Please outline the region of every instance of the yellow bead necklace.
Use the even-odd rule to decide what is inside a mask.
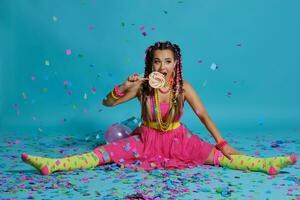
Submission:
[[[169,115],[167,120],[168,121],[164,122],[161,115],[160,104],[158,92],[158,89],[154,89],[155,97],[155,113],[159,123],[160,127],[161,130],[166,131],[168,128],[170,124],[171,120],[171,115]],[[173,98],[173,93],[174,92],[170,91],[169,98],[169,109],[171,110],[173,106],[172,100]]]

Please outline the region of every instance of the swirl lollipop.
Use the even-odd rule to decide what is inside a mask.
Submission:
[[[149,76],[149,83],[152,88],[162,88],[165,84],[165,80],[164,75],[158,72],[152,72]]]

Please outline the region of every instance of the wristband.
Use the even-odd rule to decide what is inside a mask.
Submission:
[[[116,100],[117,100],[119,99],[120,98],[115,95],[113,89],[111,92],[111,96]]]
[[[215,145],[215,146],[217,150],[221,150],[223,147],[224,146],[229,143],[225,140],[222,140],[222,141]]]
[[[125,93],[119,91],[119,85],[118,85],[113,89],[115,90],[113,90],[115,94],[117,97],[121,97],[125,95]]]

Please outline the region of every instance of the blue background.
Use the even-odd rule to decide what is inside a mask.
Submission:
[[[20,199],[121,199],[138,191],[151,197],[160,196],[164,199],[299,199],[300,163],[284,168],[282,172],[274,177],[260,172],[248,172],[207,165],[199,166],[193,169],[175,170],[154,170],[148,173],[140,172],[130,172],[115,165],[101,165],[94,169],[78,170],[54,173],[50,176],[41,176],[37,170],[23,162],[20,158],[21,153],[58,158],[91,151],[103,143],[103,133],[111,124],[140,116],[140,106],[137,99],[112,107],[103,106],[102,101],[115,85],[123,83],[128,76],[136,72],[143,73],[144,67],[144,53],[147,47],[155,42],[168,40],[179,45],[182,49],[183,69],[183,78],[191,83],[221,134],[233,147],[246,154],[257,157],[270,157],[300,153],[299,126],[300,119],[299,68],[300,24],[299,1],[257,0],[240,1],[236,0],[217,1],[177,0],[148,0],[115,0],[111,1],[91,0],[46,1],[28,0],[0,0],[0,194],[5,198]],[[190,129],[206,141],[216,143],[186,101],[182,122]],[[66,50],[71,50],[71,54],[67,55]]]
[[[285,3],[276,0],[268,1],[127,1],[98,1],[92,0],[70,1],[15,1],[1,0],[0,19],[1,42],[0,53],[0,111],[2,132],[41,132],[48,133],[58,131],[68,133],[72,132],[81,133],[105,129],[113,123],[135,116],[140,117],[140,107],[137,99],[111,108],[104,107],[101,103],[106,94],[117,84],[123,83],[127,77],[135,72],[143,73],[144,67],[144,52],[147,47],[157,41],[168,40],[179,45],[182,49],[183,69],[183,78],[191,83],[197,92],[212,119],[220,130],[263,130],[297,130],[300,121],[299,112],[299,67],[300,59],[299,55],[300,15],[297,9],[300,3],[296,1]],[[187,103],[182,121],[190,128],[196,130],[206,130]],[[214,62],[219,67],[215,70],[210,69]],[[72,51],[71,55],[66,54],[67,48]],[[65,88],[64,81],[68,81],[69,85]]]

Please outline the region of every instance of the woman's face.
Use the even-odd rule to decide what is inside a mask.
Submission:
[[[178,61],[174,60],[174,56],[172,51],[168,49],[164,49],[166,50],[155,50],[154,52],[153,61],[152,65],[153,64],[154,71],[157,71],[165,75],[165,79],[170,81],[173,77],[173,72],[177,62]]]

